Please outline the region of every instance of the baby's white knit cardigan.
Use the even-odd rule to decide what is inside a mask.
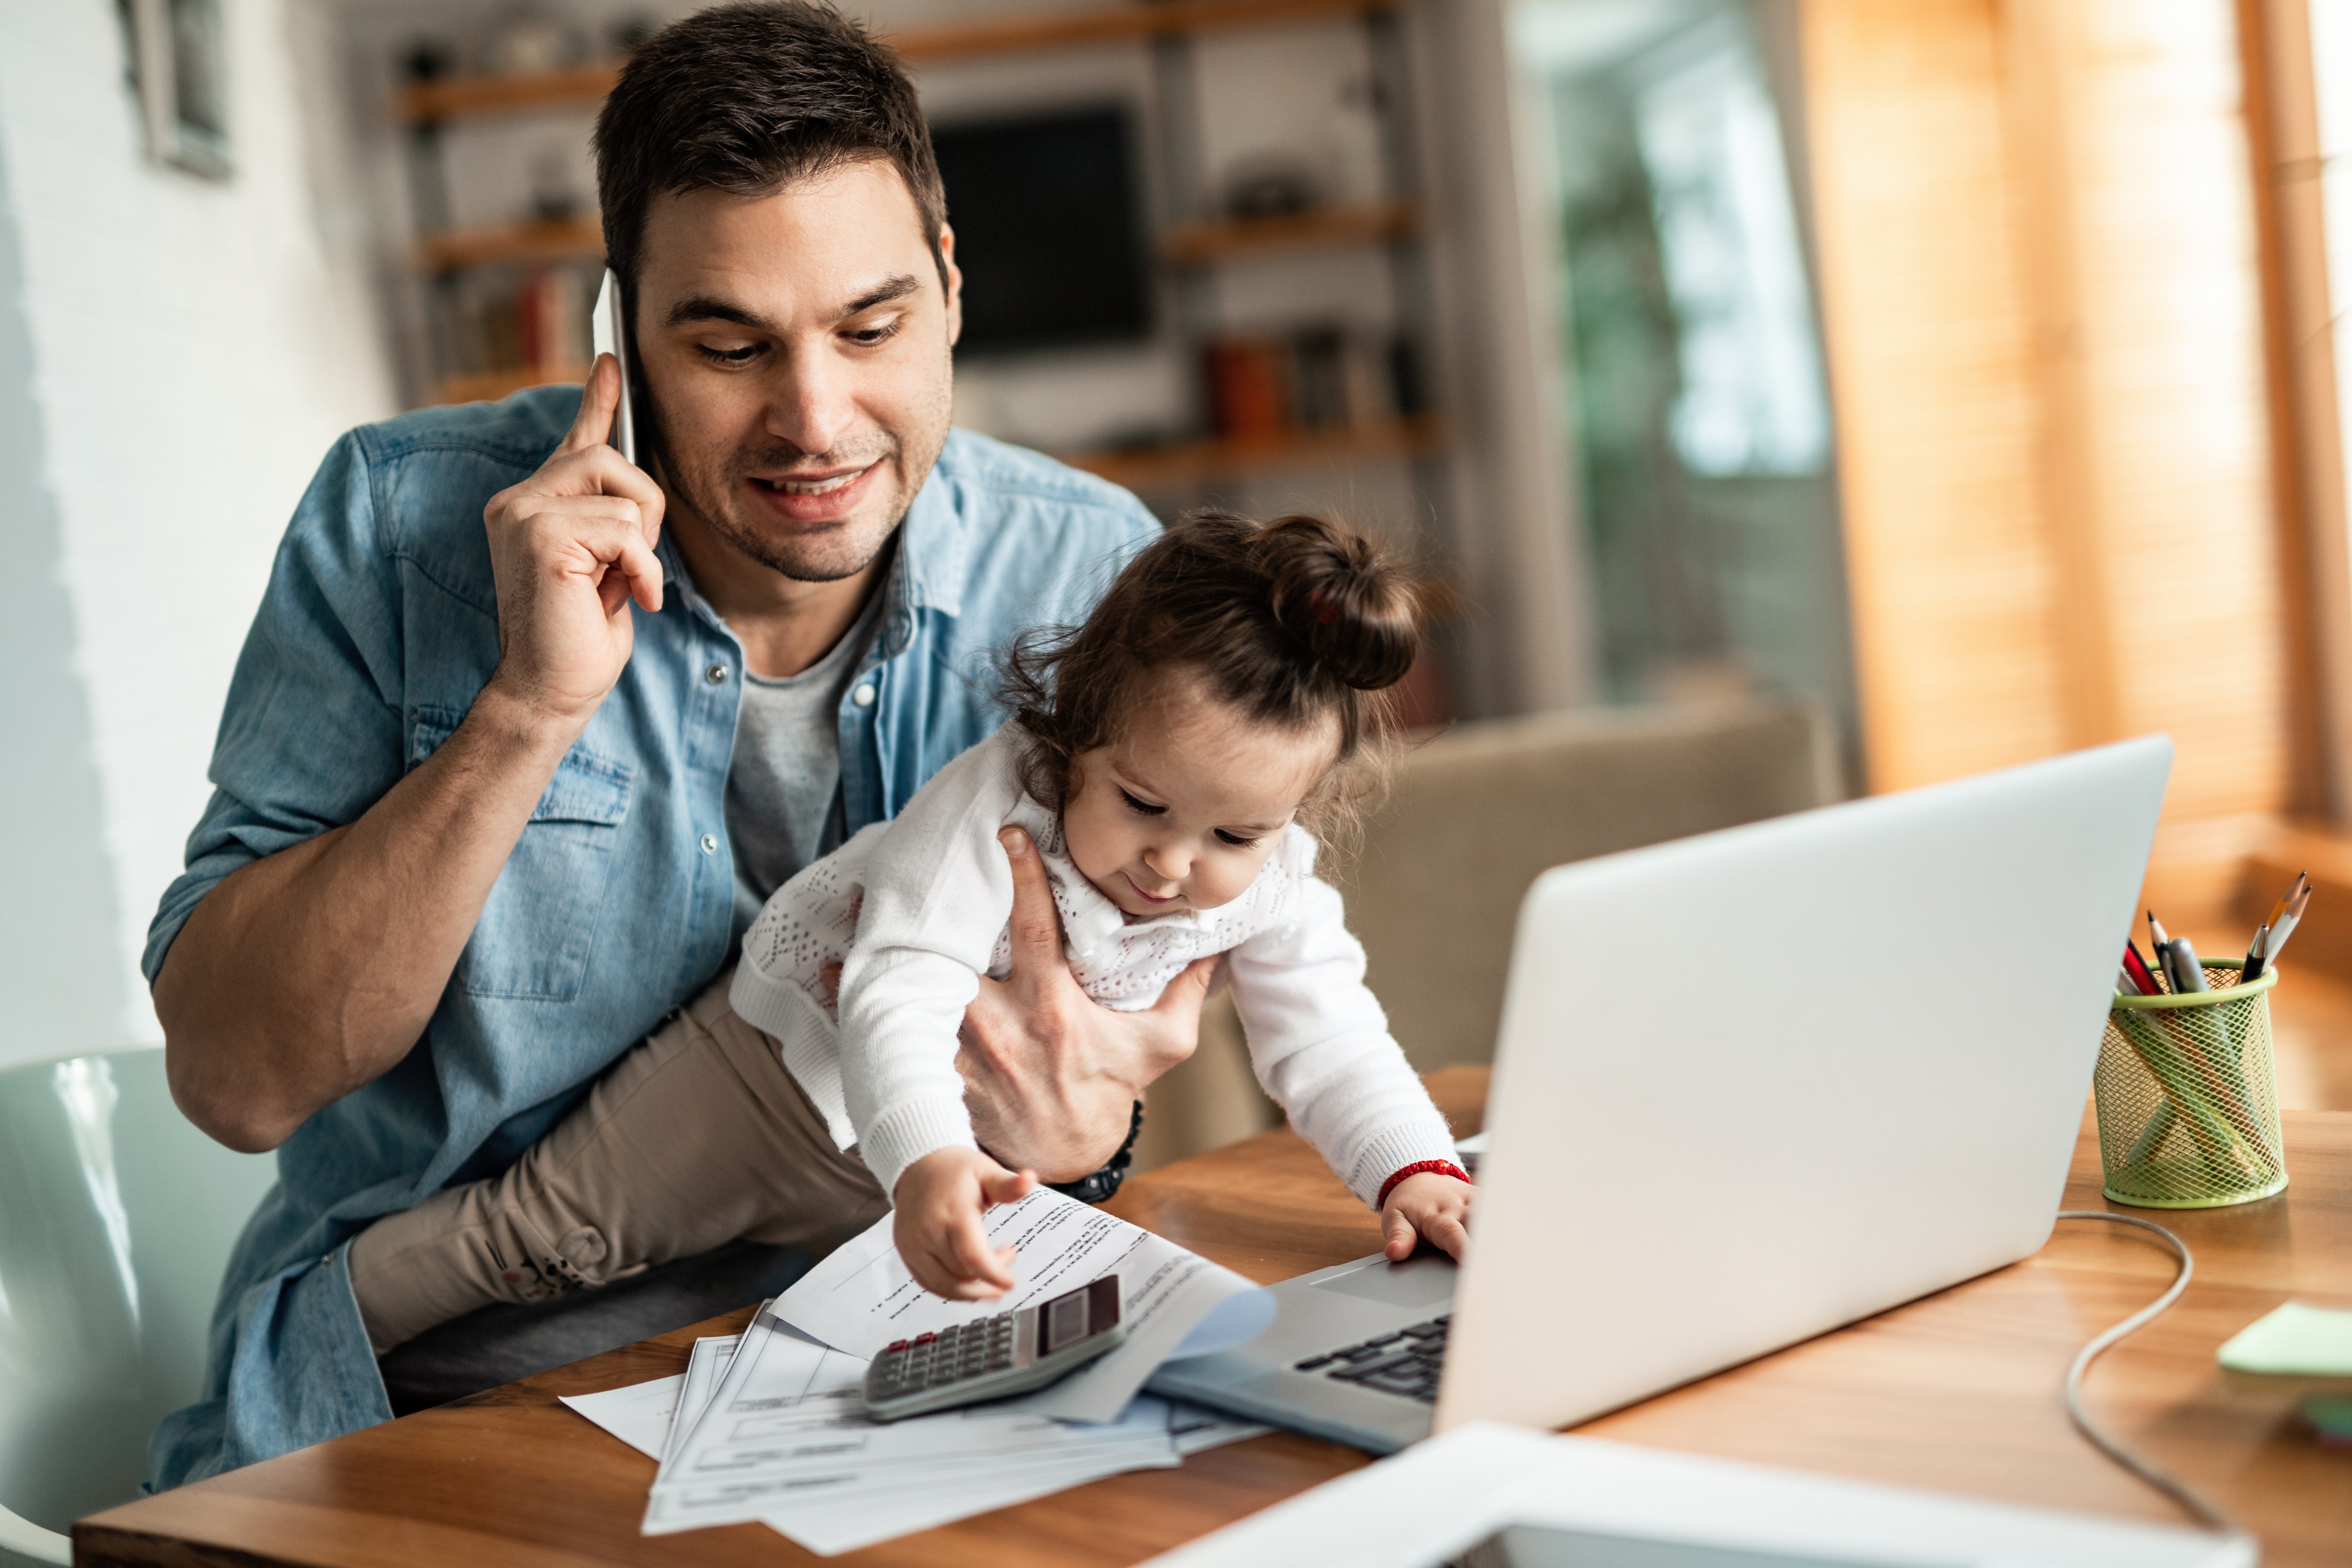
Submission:
[[[998,831],[1017,825],[1037,844],[1062,922],[1072,974],[1089,998],[1118,1011],[1145,1010],[1196,958],[1224,953],[1258,1079],[1293,1124],[1368,1205],[1392,1173],[1417,1162],[1457,1160],[1449,1131],[1390,1034],[1381,1008],[1363,984],[1364,952],[1345,927],[1339,894],[1313,874],[1316,840],[1293,825],[1248,889],[1216,910],[1180,911],[1131,922],[1066,859],[1056,818],[1022,789],[1017,774],[1021,734],[1010,726],[943,767],[890,823],[871,825],[777,889],[746,935],[730,1000],[737,1014],[778,1039],[783,1061],[845,1150],[855,1145],[888,1194],[908,1164],[940,1148],[975,1144],[954,1059],[961,1018],[982,973],[1000,980],[1010,973],[1013,879]],[[828,1005],[822,970],[842,963],[838,1009]]]

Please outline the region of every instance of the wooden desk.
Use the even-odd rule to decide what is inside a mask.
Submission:
[[[2115,1227],[2068,1221],[2045,1250],[2022,1263],[1587,1425],[1588,1435],[2001,1499],[2157,1519],[2178,1518],[2169,1506],[2096,1455],[2067,1425],[2058,1393],[2062,1370],[2081,1341],[2150,1300],[2170,1277],[2170,1255]],[[94,1517],[75,1527],[79,1563],[375,1565],[432,1562],[513,1563],[783,1563],[815,1560],[765,1527],[747,1524],[646,1541],[636,1529],[655,1465],[555,1404],[555,1398],[681,1372],[693,1337],[740,1328],[747,1310]],[[2352,1305],[2352,1113],[2287,1113],[2291,1190],[2264,1205],[2166,1216],[2197,1253],[2197,1281],[2170,1314],[2105,1358],[2092,1377],[2092,1401],[2117,1434],[2236,1510],[2257,1531],[2271,1565],[2340,1563],[2352,1549],[2352,1456],[2317,1445],[2283,1392],[2228,1384],[2211,1359],[2221,1341],[2291,1295]],[[1366,1463],[1361,1454],[1279,1434],[1193,1457],[1180,1470],[1134,1472],[837,1560],[878,1564],[1124,1565]],[[1118,1213],[1266,1283],[1375,1249],[1378,1228],[1298,1140],[1279,1131],[1137,1179],[1112,1206]],[[1432,1089],[1463,1131],[1475,1130],[1484,1099],[1484,1070],[1456,1068],[1433,1076]],[[2095,1141],[2085,1129],[2065,1206],[2100,1208]]]

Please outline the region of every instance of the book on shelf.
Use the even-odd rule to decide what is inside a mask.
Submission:
[[[528,385],[536,374],[574,374],[591,359],[589,310],[592,280],[587,268],[577,263],[552,263],[529,268],[488,270],[464,278],[438,303],[441,380],[479,383],[496,377]]]
[[[1332,324],[1316,324],[1282,334],[1229,334],[1209,339],[1202,347],[1210,426],[1217,436],[1239,441],[1269,441],[1297,432],[1365,427],[1426,411],[1411,343],[1406,338]]]

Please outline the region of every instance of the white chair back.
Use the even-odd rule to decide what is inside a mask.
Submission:
[[[64,1535],[73,1519],[139,1496],[149,1434],[161,1415],[199,1396],[211,1310],[231,1246],[276,1174],[272,1158],[237,1155],[207,1140],[179,1114],[165,1086],[163,1051],[154,1048],[52,1061],[0,1071],[0,1563],[10,1555],[65,1563]]]

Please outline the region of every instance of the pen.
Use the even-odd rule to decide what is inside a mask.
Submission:
[[[2201,963],[2189,937],[2169,940],[2164,950],[2167,971],[2176,994],[2203,993],[2209,989]]]
[[[2272,928],[2270,938],[2264,946],[2264,964],[2267,968],[2274,965],[2276,958],[2298,923],[2308,902],[2311,889],[2306,879],[2299,882],[2300,890],[2288,905],[2286,912]]]
[[[2258,928],[2240,972],[2240,983],[2244,984],[2259,979],[2265,967],[2265,948],[2272,928],[2267,923]]]
[[[2295,896],[2307,880],[2307,873],[2300,871],[2284,894],[2278,900],[2263,923],[2275,929],[2282,918],[2285,916]]]
[[[2143,995],[2147,994],[2141,990],[2128,968],[2119,969],[2118,981],[2116,987],[2118,994],[2126,995]]]
[[[2127,942],[2123,960],[2124,972],[2134,983],[2137,994],[2151,995],[2160,994],[2162,988],[2133,942]]]

